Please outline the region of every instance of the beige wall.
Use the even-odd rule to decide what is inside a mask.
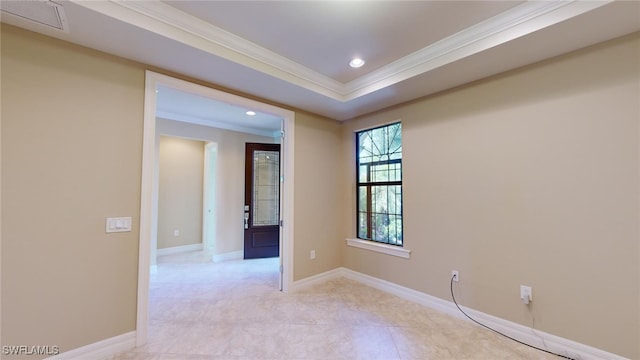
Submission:
[[[294,205],[295,209],[294,248],[294,280],[298,280],[337,268],[342,265],[342,245],[346,228],[344,217],[345,208],[343,194],[338,190],[343,188],[345,183],[345,168],[341,165],[345,154],[342,150],[341,129],[340,123],[304,113],[296,113],[295,136],[295,184]],[[310,260],[310,250],[316,250],[316,259]]]
[[[631,358],[640,358],[639,198],[640,40],[636,34],[629,36],[353,121],[347,124],[344,133],[346,168],[350,181],[343,189],[348,199],[349,236],[355,236],[354,159],[353,130],[398,119],[403,121],[403,168],[405,233],[405,247],[412,250],[411,260],[407,260],[344,246],[345,265],[349,268],[448,300],[451,270],[459,269],[461,281],[456,286],[460,302],[465,306],[531,327],[533,315],[538,329]],[[534,299],[529,313],[519,298],[519,284],[532,285]]]
[[[135,330],[142,135],[144,71],[134,63],[2,25],[2,106],[1,110],[2,124],[2,345],[58,345],[65,351]],[[131,215],[133,219],[133,232],[105,234],[105,218]]]
[[[157,133],[217,143],[215,181],[215,207],[214,211],[215,223],[215,237],[214,254],[223,254],[243,250],[244,246],[243,214],[244,196],[244,180],[245,142],[256,142],[271,143],[276,142],[274,138],[209,127],[162,119],[157,119]]]
[[[204,158],[205,142],[174,137],[161,136],[159,140],[159,178],[157,248],[160,249],[202,243]],[[173,234],[176,229],[179,235]]]

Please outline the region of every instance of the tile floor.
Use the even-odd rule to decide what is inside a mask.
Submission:
[[[306,290],[288,294],[277,291],[277,271],[278,259],[266,259],[217,263],[208,262],[201,253],[168,256],[159,261],[158,272],[151,277],[149,335],[148,344],[116,357],[112,360],[300,359],[558,359],[552,356],[513,342],[475,325],[347,279],[335,279]]]

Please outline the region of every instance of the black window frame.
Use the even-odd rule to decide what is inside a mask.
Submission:
[[[402,129],[401,122],[396,122],[376,127],[362,130],[355,132],[356,162],[356,234],[357,238],[401,247],[404,245],[403,232],[404,223],[403,218],[402,159]],[[400,125],[400,159],[391,159],[391,152],[386,152],[387,160],[382,160],[365,163],[360,163],[360,138],[361,134],[385,128],[391,127],[396,125]],[[400,210],[391,215],[387,208],[387,213],[378,213],[372,210],[372,192],[373,187],[382,187],[400,187]],[[387,217],[392,216],[400,221],[400,229],[398,233],[401,235],[392,242],[388,228],[387,230],[387,239],[381,239],[374,236],[373,226],[376,222],[373,217],[382,215]],[[399,174],[400,180],[386,181],[372,181],[371,177],[372,173],[372,167],[379,166],[394,166],[399,163]],[[366,207],[365,211],[361,211],[360,189],[364,187],[366,190]],[[367,225],[366,236],[361,236],[361,217],[364,213],[367,219],[366,224]],[[366,176],[366,180],[361,181],[361,167],[367,167]]]

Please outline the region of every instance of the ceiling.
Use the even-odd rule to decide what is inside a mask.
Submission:
[[[271,137],[279,137],[283,119],[279,116],[223,101],[202,95],[198,95],[169,87],[170,86],[159,85],[156,90],[156,116],[160,118],[213,127]],[[248,115],[247,111],[252,111],[253,115]]]
[[[19,2],[2,0],[2,21],[51,36],[209,82],[246,94],[342,121],[512,69],[640,30],[640,2],[634,1],[188,1],[41,1]],[[219,114],[230,109],[202,98],[182,96],[165,88],[165,96],[159,97],[158,106],[169,116],[195,119],[199,121],[224,122],[232,113],[215,118],[208,115],[215,104],[221,106]],[[42,22],[58,20],[58,24],[44,25],[7,13],[21,7],[27,8],[25,17],[37,18]],[[359,69],[351,69],[347,63],[354,57],[361,57],[367,62]],[[41,12],[52,8],[57,11],[55,19]],[[243,111],[234,116],[239,121],[246,116]],[[253,127],[249,121],[244,126]]]

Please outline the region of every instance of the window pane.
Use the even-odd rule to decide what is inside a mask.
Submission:
[[[402,239],[402,224],[401,220],[402,214],[402,197],[400,185],[392,185],[390,186],[372,186],[372,239],[389,243],[396,243]]]
[[[358,147],[357,159],[358,181],[358,204],[357,215],[358,219],[357,228],[358,237],[401,246],[403,242],[402,227],[402,157],[401,124],[398,123],[360,132],[356,136]]]
[[[252,222],[252,226],[269,226],[278,225],[279,215],[279,152],[270,151],[254,150],[253,179],[253,202],[252,207],[253,211]]]
[[[359,170],[359,182],[367,182],[368,177],[368,173],[367,172],[369,168],[369,166],[367,165],[360,165]]]
[[[401,141],[401,124],[398,123],[387,126],[365,131],[358,133],[358,159],[360,164],[364,164],[381,161],[386,161],[394,159],[401,159],[402,148]]]
[[[359,212],[358,215],[358,237],[361,238],[368,238],[367,230],[368,222],[368,213],[364,212]]]
[[[378,182],[389,181],[389,165],[387,164],[384,164],[380,165],[375,165],[371,167],[371,182]]]
[[[401,163],[397,162],[391,163],[385,163],[377,165],[371,165],[370,167],[371,177],[370,182],[384,182],[401,181]],[[361,182],[365,182],[367,180],[362,180],[363,176],[361,171],[360,180]]]
[[[402,217],[397,215],[390,215],[389,238],[389,243],[396,245],[402,245]]]
[[[367,186],[360,186],[358,189],[358,237],[364,238],[368,238],[367,234],[368,230],[367,203]]]
[[[360,186],[359,188],[358,209],[359,212],[366,212],[367,210],[367,187],[365,186]]]

